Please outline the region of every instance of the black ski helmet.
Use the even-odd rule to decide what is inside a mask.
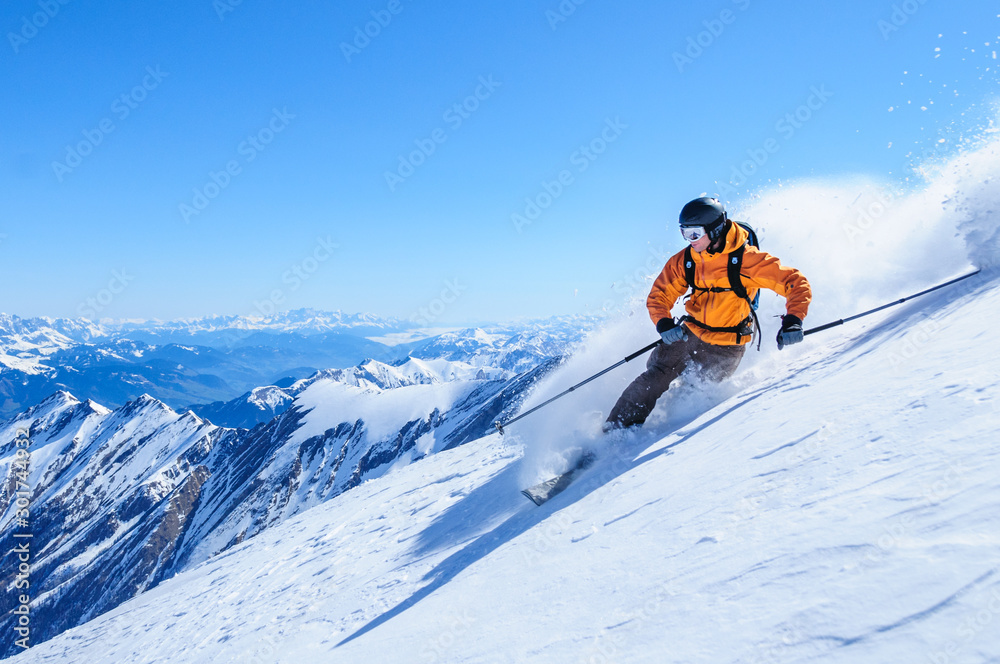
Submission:
[[[705,228],[706,233],[713,242],[719,238],[724,231],[728,218],[724,207],[717,199],[709,197],[700,197],[686,204],[682,209],[679,216],[679,223],[681,227],[701,226]]]

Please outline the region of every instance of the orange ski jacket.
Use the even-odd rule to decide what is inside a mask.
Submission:
[[[777,258],[752,246],[746,245],[740,275],[751,301],[760,288],[766,288],[786,298],[787,313],[804,320],[812,298],[811,289],[807,280],[798,270],[783,266]],[[686,314],[707,326],[719,328],[738,326],[750,316],[750,304],[731,291],[717,292],[694,290],[685,301]],[[689,290],[684,268],[685,250],[670,257],[654,284],[647,299],[647,308],[654,325],[671,316],[671,311],[677,300]],[[691,252],[695,266],[695,285],[705,289],[730,287],[727,268],[728,255],[747,243],[748,233],[737,224],[729,222],[724,248],[720,253]],[[697,324],[685,323],[685,328],[704,342],[719,345],[742,345],[750,342],[751,338],[749,334],[739,336],[731,332],[717,332],[704,329]]]

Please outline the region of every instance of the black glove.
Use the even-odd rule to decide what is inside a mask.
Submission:
[[[782,326],[777,336],[777,344],[780,351],[784,346],[802,342],[804,338],[804,334],[802,328],[802,321],[798,317],[789,314],[781,317]]]
[[[668,345],[680,341],[686,341],[687,337],[686,328],[677,324],[672,318],[663,318],[657,324],[657,330],[660,334],[663,343]]]

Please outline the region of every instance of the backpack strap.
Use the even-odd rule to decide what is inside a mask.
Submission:
[[[748,224],[744,222],[736,221],[736,224],[747,232],[748,236],[745,246],[759,248],[759,242],[758,237],[754,229]],[[760,291],[758,291],[750,304],[755,311],[759,307]],[[731,276],[729,281],[733,281],[732,276]]]
[[[744,244],[727,256],[727,272],[731,290],[739,297],[745,300],[749,300],[748,293],[742,282],[740,272],[742,265],[743,256],[745,252],[746,245]]]
[[[727,274],[732,292],[737,296],[746,301],[750,308],[750,316],[756,329],[758,341],[757,348],[759,352],[761,338],[761,330],[756,312],[756,306],[754,301],[749,298],[748,292],[743,283],[740,272],[745,251],[746,243],[727,256]]]
[[[688,287],[694,290],[698,290],[695,284],[695,265],[693,259],[692,249],[689,244],[685,251],[684,260],[684,268],[685,276]]]

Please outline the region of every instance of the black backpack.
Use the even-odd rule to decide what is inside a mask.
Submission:
[[[695,285],[695,267],[691,246],[685,250],[684,263],[685,277],[689,288],[693,291],[716,292],[732,292],[750,305],[750,315],[738,325],[730,327],[715,327],[709,326],[687,315],[680,318],[684,322],[689,322],[709,331],[731,333],[736,334],[738,344],[744,336],[751,335],[756,327],[758,339],[758,351],[760,346],[760,327],[756,313],[759,303],[760,292],[751,300],[741,278],[740,271],[746,246],[759,247],[758,238],[754,229],[746,223],[733,221],[747,232],[749,237],[746,243],[727,255],[727,270],[730,288],[703,288]]]

